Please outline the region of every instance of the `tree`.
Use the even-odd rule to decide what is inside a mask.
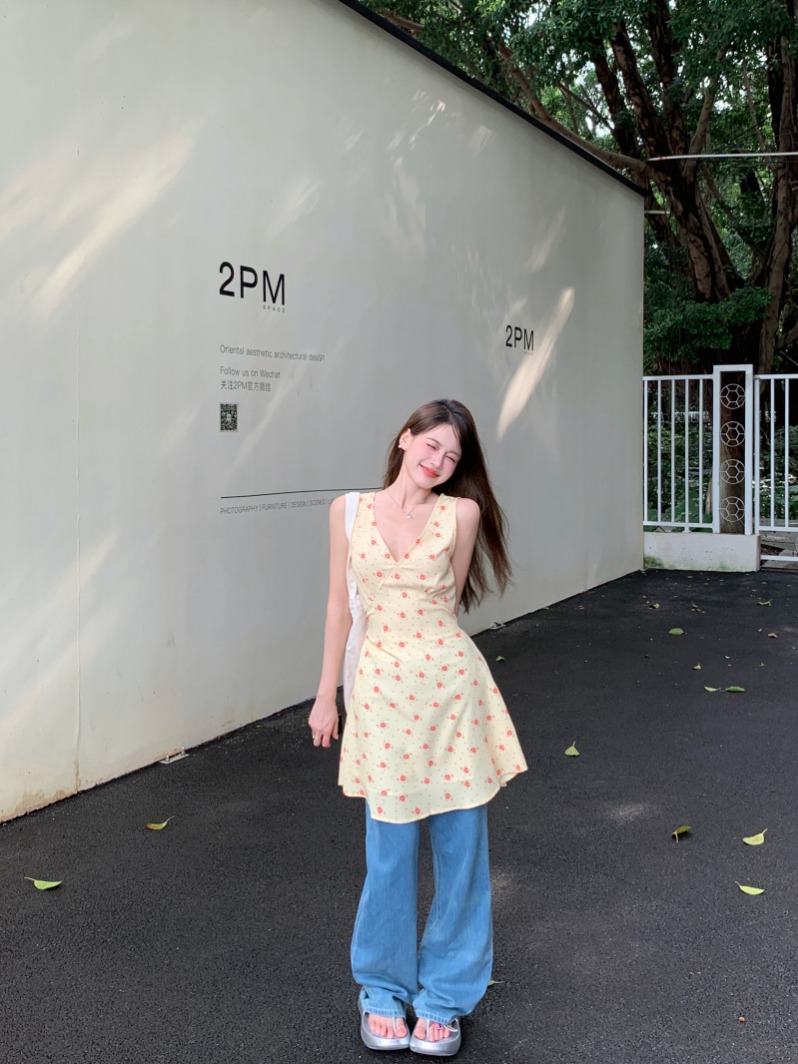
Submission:
[[[798,85],[795,56],[797,36],[795,0],[476,0],[395,0],[369,5],[398,26],[535,116],[538,120],[630,176],[644,190],[647,215],[647,279],[646,352],[649,369],[704,371],[717,362],[751,363],[762,373],[793,361],[798,343],[797,271],[792,257],[798,214],[798,158],[784,154],[718,161],[700,158],[713,152],[798,153]]]

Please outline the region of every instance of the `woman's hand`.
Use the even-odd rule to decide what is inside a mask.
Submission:
[[[339,716],[335,697],[318,695],[315,701],[308,719],[308,724],[311,730],[314,746],[330,747],[331,738],[339,739]]]

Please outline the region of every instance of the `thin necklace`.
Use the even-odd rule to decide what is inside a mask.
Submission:
[[[386,491],[395,504],[403,513],[405,518],[409,520],[414,518],[413,517],[414,510],[422,503],[416,503],[409,512],[405,511],[403,507],[399,504],[388,488],[385,488]]]

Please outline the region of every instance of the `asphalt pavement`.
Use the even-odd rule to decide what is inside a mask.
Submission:
[[[478,640],[511,710],[531,768],[493,799],[490,816],[496,944],[495,983],[463,1028],[462,1064],[793,1064],[798,1058],[798,819],[796,813],[798,626],[798,575],[790,573],[715,574],[637,573],[485,633]],[[341,796],[336,786],[336,755],[313,748],[307,735],[307,703],[197,749],[183,760],[146,769],[0,827],[0,1061],[78,1064],[301,1064],[353,1064],[380,1059],[361,1045],[348,957],[349,938],[363,874],[362,803]],[[25,876],[64,881],[55,891],[39,892]],[[430,899],[429,854],[422,852],[422,896]],[[765,845],[748,847],[742,840],[765,829]],[[670,834],[681,824],[693,829],[676,842]],[[737,884],[764,888],[757,896],[742,893]],[[398,1063],[416,1058],[402,1051],[388,1056]],[[144,826],[172,818],[161,832]],[[581,756],[564,756],[573,742]]]

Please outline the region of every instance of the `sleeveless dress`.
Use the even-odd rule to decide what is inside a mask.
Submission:
[[[439,813],[482,805],[526,766],[511,718],[482,655],[458,623],[454,610],[456,590],[451,560],[456,540],[456,499],[439,494],[424,530],[400,560],[394,560],[381,536],[374,516],[374,493],[361,495],[350,543],[350,561],[368,622],[344,728],[338,781],[345,795],[366,798],[373,819],[393,823],[406,823]]]

